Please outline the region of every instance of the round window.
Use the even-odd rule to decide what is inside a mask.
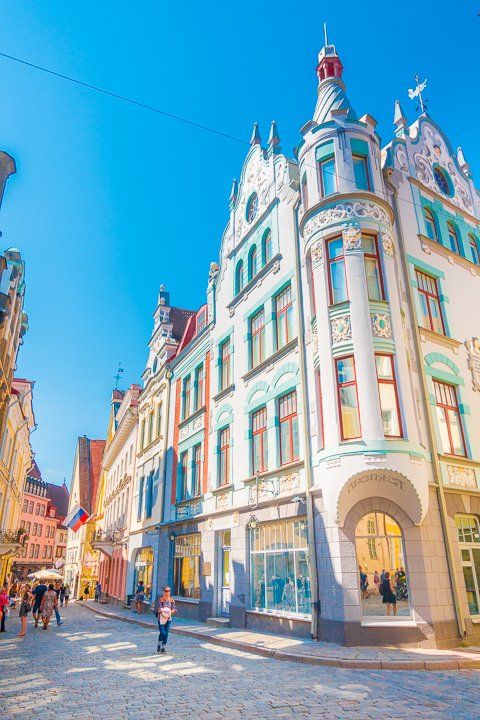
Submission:
[[[252,193],[247,202],[246,209],[246,220],[250,223],[254,220],[257,215],[258,211],[258,196],[256,192]]]
[[[433,170],[434,178],[437,186],[444,195],[450,196],[453,194],[452,189],[452,184],[449,176],[445,170],[439,166],[435,166]]]

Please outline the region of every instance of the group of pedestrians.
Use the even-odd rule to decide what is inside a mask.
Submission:
[[[53,613],[58,627],[63,623],[58,608],[68,605],[70,594],[69,586],[59,581],[47,585],[43,582],[37,582],[33,587],[28,583],[23,584],[13,583],[10,588],[4,587],[0,590],[1,632],[6,632],[6,625],[7,617],[19,606],[18,616],[21,622],[19,637],[25,637],[27,629],[27,619],[31,612],[34,622],[34,628],[38,628],[41,619],[42,629],[47,630]]]

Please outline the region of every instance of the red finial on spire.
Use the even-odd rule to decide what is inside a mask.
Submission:
[[[342,64],[336,52],[335,46],[328,43],[326,23],[324,23],[325,42],[324,46],[320,52],[318,58],[319,62],[316,69],[317,74],[320,82],[328,78],[332,78],[332,77],[341,79],[343,68]]]

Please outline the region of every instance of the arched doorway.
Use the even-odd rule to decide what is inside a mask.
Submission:
[[[382,512],[370,512],[359,519],[355,531],[355,543],[358,571],[359,593],[360,591],[362,617],[370,619],[374,618],[397,617],[411,617],[411,613],[404,548],[401,528],[392,517]],[[391,582],[392,592],[388,586],[388,578]]]

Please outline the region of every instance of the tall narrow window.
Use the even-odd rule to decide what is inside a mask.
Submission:
[[[422,315],[420,319],[422,327],[433,331],[440,334],[444,334],[445,332],[437,284],[437,280],[428,275],[416,270],[416,274],[421,310]]]
[[[183,419],[187,418],[190,414],[191,390],[191,376],[189,375],[183,380],[183,408],[182,417]]]
[[[149,423],[148,438],[148,442],[149,444],[153,442],[154,436],[154,413],[152,410],[149,414]]]
[[[293,338],[293,306],[291,290],[291,286],[289,285],[275,297],[276,325],[276,337],[277,349],[280,349],[289,343]]]
[[[204,368],[203,363],[195,369],[195,410],[199,410],[204,404]]]
[[[244,265],[243,260],[240,260],[237,265],[236,269],[235,288],[235,293],[238,294],[242,291],[245,285],[245,276]]]
[[[231,342],[229,338],[223,342],[220,347],[220,390],[223,390],[227,388],[232,384],[231,351]]]
[[[181,474],[180,493],[180,500],[185,500],[188,496],[188,451],[183,451],[180,456],[180,470]]]
[[[424,216],[426,231],[427,236],[432,240],[436,242],[439,242],[436,222],[433,214],[431,210],[426,207],[424,211]]]
[[[348,300],[348,296],[345,269],[345,265],[343,245],[343,240],[340,236],[329,241],[327,246],[328,250],[329,283],[330,285],[330,300],[331,304],[339,303]]]
[[[250,280],[254,278],[258,272],[259,268],[259,255],[258,250],[256,245],[253,245],[249,253],[249,258],[248,279]]]
[[[307,177],[306,172],[302,174],[301,185],[301,199],[304,211],[308,208],[308,194]]]
[[[201,493],[201,442],[193,447],[192,468],[192,489],[194,497],[199,496]]]
[[[226,427],[219,431],[219,486],[227,485],[230,481],[230,427]]]
[[[463,572],[470,616],[480,616],[480,533],[478,520],[476,516],[472,515],[456,515],[455,520],[460,546]]]
[[[157,425],[156,432],[157,436],[160,436],[162,427],[162,403],[159,403],[157,407]],[[130,450],[130,458],[129,462],[131,463],[131,447]]]
[[[319,163],[320,187],[322,196],[326,196],[336,192],[337,186],[335,164],[334,156],[332,156]]]
[[[142,450],[145,446],[145,439],[146,421],[147,420],[143,419],[141,424],[140,441],[140,448],[138,449]]]
[[[320,371],[316,369],[315,374],[315,381],[317,417],[318,446],[319,451],[324,448],[324,432],[323,409],[323,399],[321,379]]]
[[[272,259],[273,255],[273,243],[271,230],[267,229],[263,235],[262,244],[262,256],[263,264],[267,264]]]
[[[352,356],[336,359],[337,383],[338,399],[342,440],[349,440],[361,437],[361,431],[356,379],[354,359]]]
[[[265,353],[264,349],[265,341],[265,317],[264,310],[263,308],[255,314],[250,320],[251,340],[251,364],[252,368],[258,366],[265,358]]]
[[[355,181],[356,187],[360,190],[371,191],[371,186],[369,174],[368,161],[366,157],[358,155],[353,155],[353,165]]]
[[[363,236],[362,241],[364,252],[364,261],[368,296],[369,300],[384,300],[383,280],[379,255],[377,238],[373,236]]]
[[[137,508],[137,521],[140,521],[142,517],[143,508],[144,486],[144,481],[145,483],[144,477],[141,477],[139,481],[138,507]]]
[[[459,244],[458,233],[456,229],[450,221],[447,225],[449,241],[450,247],[453,252],[460,254],[460,248]]]
[[[458,405],[456,389],[454,386],[434,379],[433,383],[435,396],[437,417],[441,441],[442,449],[445,454],[460,456],[466,456],[466,451],[461,418]]]
[[[297,399],[296,390],[284,396],[279,399],[279,414],[280,436],[280,464],[284,465],[299,459],[299,437],[298,428]]]
[[[376,354],[375,356],[381,412],[385,437],[402,437],[402,430],[398,397],[393,359],[392,355]]]
[[[479,245],[477,240],[473,234],[469,234],[469,243],[472,261],[477,265],[480,265],[480,256]]]
[[[266,406],[252,413],[252,470],[254,474],[263,472],[267,470],[267,413]]]
[[[152,471],[147,478],[146,504],[146,512],[145,514],[146,518],[150,518],[152,516],[153,506],[153,491],[154,475]],[[119,504],[117,507],[117,516],[119,509]]]

